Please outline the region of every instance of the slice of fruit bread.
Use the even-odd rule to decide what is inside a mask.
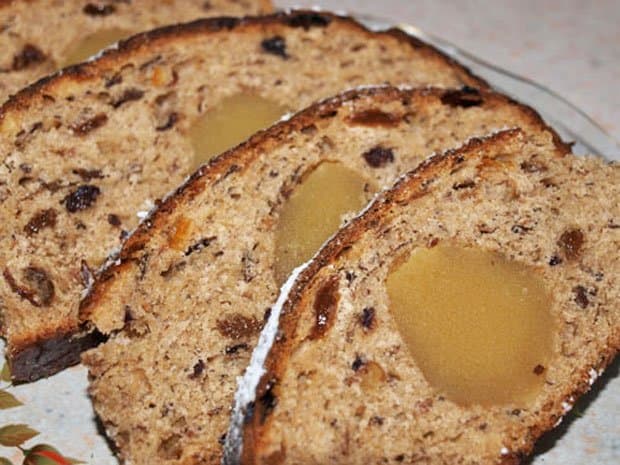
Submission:
[[[297,270],[274,307],[251,366],[238,393],[238,406],[229,440],[229,463],[256,464],[354,464],[383,463],[474,464],[521,463],[542,433],[553,428],[617,353],[620,346],[620,262],[617,252],[620,242],[620,167],[597,158],[572,156],[519,130],[509,130],[485,139],[474,139],[462,148],[433,157],[378,196],[365,212],[337,233],[305,267]]]
[[[354,90],[314,106],[256,136],[201,168],[146,219],[124,245],[117,263],[103,272],[83,306],[82,317],[104,332],[117,332],[104,344],[83,355],[92,380],[90,390],[95,409],[124,460],[134,463],[174,463],[186,460],[220,461],[222,436],[226,433],[237,376],[241,376],[280,286],[294,266],[308,259],[340,224],[368,202],[374,192],[393,183],[399,174],[411,169],[431,153],[461,144],[468,138],[507,126],[520,125],[542,149],[554,144],[554,134],[532,110],[494,93],[470,90],[402,90],[387,87]],[[467,194],[468,185],[457,190]]]
[[[299,11],[260,17],[207,19],[137,35],[92,62],[69,68],[20,92],[0,108],[0,261],[2,265],[0,284],[1,333],[8,341],[7,355],[15,381],[29,381],[45,376],[78,361],[81,350],[97,342],[97,336],[83,333],[78,326],[78,307],[81,294],[90,285],[94,272],[138,223],[137,211],[149,208],[212,155],[237,144],[262,127],[268,126],[287,112],[297,110],[347,88],[365,83],[424,84],[434,83],[441,86],[484,86],[483,82],[430,47],[399,31],[371,32],[353,20],[326,13]]]
[[[137,0],[127,1],[109,0],[105,1],[67,0],[60,1],[38,0],[0,0],[0,102],[23,87],[59,68],[83,61],[107,46],[130,35],[162,25],[188,21],[207,16],[242,15],[266,13],[273,9],[269,0],[249,0],[245,1],[223,0],[208,1],[200,0]]]

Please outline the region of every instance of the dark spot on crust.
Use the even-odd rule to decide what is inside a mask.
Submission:
[[[75,124],[71,126],[71,130],[76,134],[81,136],[87,134],[92,131],[104,125],[108,120],[108,116],[104,113],[99,113],[91,118],[81,122]]]
[[[85,333],[81,332],[58,333],[36,341],[14,354],[12,360],[11,373],[14,382],[32,382],[51,375],[65,368],[80,363],[80,356],[82,352],[97,345],[107,339],[97,331]]]
[[[215,18],[210,18],[207,24],[210,30],[215,31],[219,31],[224,29],[231,30],[237,26],[241,22],[241,18],[229,17],[219,17]]]
[[[21,51],[21,52],[13,57],[12,70],[17,71],[22,70],[45,61],[46,56],[40,49],[35,46],[31,44],[26,44]]]
[[[562,259],[556,255],[555,255],[550,258],[549,263],[550,266],[556,266],[562,263]]]
[[[61,202],[69,212],[73,213],[87,209],[94,203],[101,192],[97,186],[91,185],[81,185],[74,191],[63,198]]]
[[[190,379],[197,379],[203,372],[205,368],[205,364],[203,360],[199,359],[192,369],[192,373],[187,377]]]
[[[174,126],[177,122],[179,118],[179,116],[177,112],[173,112],[169,114],[165,123],[161,125],[156,127],[156,130],[162,132],[160,131],[165,131],[170,129],[174,127]]]
[[[361,314],[359,318],[361,325],[366,329],[373,329],[375,322],[375,311],[374,307],[367,307],[363,309]]]
[[[238,313],[228,315],[223,319],[218,320],[216,324],[216,328],[221,335],[230,339],[238,340],[252,336],[258,333],[262,328],[263,324],[258,319],[247,317]]]
[[[382,426],[384,423],[384,418],[379,416],[373,416],[369,421],[369,425],[380,426]]]
[[[335,313],[337,309],[339,298],[338,288],[339,280],[337,275],[332,275],[323,282],[318,290],[313,306],[315,314],[315,322],[310,334],[310,339],[316,339],[323,336],[329,328],[333,325]]]
[[[466,180],[459,183],[454,183],[452,187],[455,190],[467,189],[475,187],[476,183],[472,180]]]
[[[55,295],[55,291],[53,282],[49,277],[46,271],[41,268],[32,266],[25,268],[22,272],[22,279],[26,282],[27,286],[19,285],[8,269],[4,270],[3,275],[7,283],[13,292],[22,298],[26,300],[36,307],[45,307],[50,305]]]
[[[77,168],[72,170],[72,172],[80,177],[84,182],[88,182],[94,179],[100,179],[104,178],[104,176],[101,171],[102,170],[96,169],[92,169],[90,170],[81,168]]]
[[[583,286],[579,285],[573,288],[572,290],[575,296],[574,299],[575,302],[580,308],[585,309],[589,304],[587,289]]]
[[[85,5],[82,11],[84,14],[92,16],[107,16],[114,13],[116,10],[116,6],[109,4],[96,4],[90,3]]]
[[[267,417],[273,410],[277,404],[277,399],[273,391],[276,384],[276,379],[271,379],[267,384],[263,392],[257,400],[260,404],[261,408],[261,415],[260,420],[263,424]]]
[[[247,350],[249,347],[247,343],[241,343],[234,345],[225,347],[225,354],[228,355],[232,355],[237,353],[238,351],[243,350]]]
[[[262,40],[261,44],[261,48],[266,52],[280,57],[284,59],[290,58],[286,51],[286,44],[285,39],[281,36],[276,36]]]
[[[459,90],[449,90],[444,93],[441,98],[441,102],[445,105],[456,107],[468,108],[478,106],[483,103],[483,99],[478,90],[465,85],[464,87]]]
[[[533,368],[533,373],[537,375],[541,375],[545,370],[545,368],[543,365],[539,364]],[[519,412],[520,414],[520,411]]]
[[[565,259],[569,260],[569,261],[577,259],[580,255],[584,240],[584,236],[581,230],[577,228],[572,228],[564,231],[558,240],[557,243]]]
[[[348,118],[348,122],[355,125],[387,127],[393,127],[398,125],[402,118],[401,116],[384,112],[378,109],[368,109],[353,114]]]
[[[297,13],[288,19],[288,25],[292,27],[301,27],[307,30],[313,27],[326,27],[331,23],[331,18],[321,15],[318,13]]]
[[[142,98],[144,94],[144,91],[135,88],[131,88],[125,90],[121,95],[110,103],[112,107],[116,109],[125,103],[138,100]]]
[[[57,215],[57,211],[52,208],[49,209],[39,210],[29,221],[24,228],[25,233],[30,236],[38,233],[42,229],[50,227],[52,228],[56,225]]]
[[[209,246],[217,237],[218,236],[212,236],[204,238],[201,239],[197,242],[189,246],[187,250],[185,251],[184,256],[188,256],[195,252],[199,251]]]
[[[108,223],[113,226],[115,227],[119,227],[121,225],[121,221],[119,216],[115,214],[108,214],[107,219]]]
[[[394,154],[392,148],[386,148],[381,146],[377,146],[363,153],[362,155],[365,160],[371,167],[375,168],[379,168],[384,166],[394,161]]]

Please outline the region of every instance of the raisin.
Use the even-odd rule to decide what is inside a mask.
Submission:
[[[374,327],[375,319],[375,310],[373,306],[364,308],[360,317],[360,322],[364,328],[368,329],[372,329]]]
[[[467,180],[459,183],[454,183],[452,187],[454,191],[455,190],[468,189],[475,187],[476,183],[472,180]]]
[[[225,354],[230,355],[236,354],[238,351],[242,350],[246,350],[249,348],[248,344],[244,343],[234,345],[225,347]]]
[[[83,181],[88,182],[94,179],[100,179],[104,178],[104,176],[101,171],[102,170],[96,169],[89,169],[91,170],[81,168],[77,168],[72,170],[73,174],[78,175]]]
[[[83,13],[87,15],[94,16],[107,16],[114,13],[116,10],[116,6],[109,4],[96,4],[90,3],[85,5],[83,9]]]
[[[394,161],[394,154],[392,149],[383,147],[382,146],[378,146],[369,150],[362,154],[363,157],[368,164],[369,165],[374,168],[379,168],[384,166]]]
[[[575,228],[564,231],[558,240],[557,243],[565,258],[570,261],[576,259],[580,256],[584,240],[584,235],[580,229]]]
[[[111,106],[116,109],[128,102],[139,100],[143,97],[144,91],[135,88],[131,88],[125,90],[119,97],[111,102]]]
[[[26,44],[18,55],[15,55],[13,59],[12,68],[15,72],[16,71],[22,70],[45,61],[46,56],[40,49],[35,46],[30,44]]]
[[[311,331],[310,339],[316,339],[323,336],[333,323],[339,300],[338,286],[339,282],[338,276],[334,275],[329,277],[323,282],[318,290],[313,306],[315,314],[315,323]]]
[[[545,368],[543,365],[539,364],[535,366],[533,370],[533,373],[537,375],[541,375],[545,370]],[[519,412],[520,414],[520,411]]]
[[[203,238],[198,241],[198,242],[191,245],[190,245],[183,255],[188,256],[195,252],[199,251],[207,247],[216,239],[217,239],[217,236],[211,236],[209,237]]]
[[[349,122],[356,125],[370,126],[389,127],[397,126],[402,119],[402,117],[394,114],[384,112],[378,109],[368,109],[355,113],[348,118]]]
[[[232,339],[238,339],[245,338],[257,334],[262,328],[263,324],[258,319],[247,317],[238,313],[234,313],[225,317],[225,318],[217,321],[216,328],[222,336]]]
[[[48,276],[46,271],[38,267],[31,266],[24,269],[22,273],[22,277],[30,287],[23,286],[18,284],[13,276],[8,269],[4,270],[3,275],[7,283],[13,292],[22,298],[26,300],[36,307],[49,306],[55,295],[55,290],[53,282]]]
[[[465,86],[459,90],[451,90],[444,93],[441,98],[441,102],[445,105],[456,107],[468,108],[478,106],[483,103],[483,99],[478,90],[467,86]]]
[[[573,292],[575,296],[574,299],[575,302],[580,308],[585,309],[589,305],[589,301],[587,293],[587,289],[583,286],[580,285],[573,288]]]
[[[357,355],[351,366],[352,370],[356,372],[360,370],[365,364],[366,363],[362,357],[358,355]]]
[[[24,231],[27,235],[31,235],[36,234],[42,229],[50,227],[52,228],[56,225],[57,215],[57,211],[51,207],[50,209],[40,210],[36,213],[24,227]]]
[[[121,221],[119,216],[115,214],[108,214],[107,219],[108,223],[113,226],[118,227],[121,225]]]
[[[192,373],[188,376],[190,380],[191,379],[196,379],[203,373],[205,366],[205,362],[201,359],[199,359],[197,363],[194,365],[192,369]]]
[[[74,134],[82,136],[106,124],[108,118],[105,113],[99,113],[91,118],[72,125],[71,128]]]
[[[271,54],[282,57],[284,59],[290,58],[286,51],[286,44],[285,39],[281,36],[275,36],[271,38],[265,39],[261,42],[261,46],[264,51]]]
[[[94,203],[101,192],[97,186],[91,185],[81,185],[74,191],[66,196],[60,203],[64,203],[65,207],[69,212],[74,213],[89,208]]]
[[[25,269],[23,273],[24,280],[33,287],[41,306],[49,306],[53,299],[55,294],[55,290],[53,282],[49,277],[46,271],[41,268],[31,266]]]

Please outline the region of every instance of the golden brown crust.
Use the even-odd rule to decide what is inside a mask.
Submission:
[[[138,53],[141,48],[157,42],[179,40],[197,35],[215,33],[225,30],[241,30],[255,28],[270,24],[279,24],[290,27],[323,27],[336,20],[342,26],[356,29],[376,38],[383,36],[391,36],[427,54],[431,59],[448,63],[467,85],[479,88],[489,88],[488,83],[472,74],[469,70],[435,48],[398,29],[376,32],[370,30],[363,26],[352,18],[325,12],[317,12],[309,10],[293,10],[289,12],[280,12],[262,16],[250,16],[242,18],[224,17],[202,19],[188,23],[168,26],[141,33],[119,43],[118,47],[107,50],[98,60],[68,67],[56,73],[46,77],[18,92],[0,107],[0,125],[8,112],[26,111],[29,106],[49,93],[56,87],[68,83],[95,79],[108,67],[119,61],[125,61],[127,57]]]
[[[455,91],[431,88],[402,90],[394,88],[375,87],[375,88],[356,89],[345,92],[335,97],[316,104],[302,111],[289,121],[280,122],[268,130],[257,134],[240,146],[222,154],[197,171],[158,207],[148,219],[142,222],[124,244],[121,250],[118,264],[113,264],[104,270],[80,305],[80,320],[87,322],[92,312],[98,305],[112,283],[120,275],[129,271],[137,259],[138,253],[154,232],[165,223],[165,219],[178,205],[182,205],[186,199],[196,195],[215,183],[220,176],[232,169],[249,165],[260,152],[266,152],[270,145],[314,121],[321,114],[325,114],[335,110],[347,101],[372,95],[380,101],[386,101],[398,98],[412,98],[417,94],[441,97]],[[510,102],[521,108],[530,120],[532,125],[548,131],[553,135],[554,142],[561,153],[570,153],[570,147],[544,121],[536,111],[509,98],[491,91],[480,91],[484,102],[489,105],[498,105]]]
[[[264,366],[266,370],[260,381],[256,391],[255,402],[244,426],[241,463],[247,465],[259,463],[257,459],[266,444],[261,443],[262,432],[267,429],[270,421],[268,408],[259,400],[266,395],[278,398],[278,387],[274,380],[280,379],[294,342],[294,337],[286,337],[296,333],[298,315],[293,312],[307,296],[308,291],[321,269],[332,263],[358,239],[366,230],[375,227],[395,204],[407,203],[426,194],[426,181],[453,169],[465,159],[475,156],[476,152],[486,146],[501,145],[525,134],[519,129],[510,129],[485,138],[471,140],[461,148],[433,156],[405,176],[392,188],[381,195],[364,214],[343,228],[327,243],[295,282],[283,307],[279,322],[279,342],[270,350]],[[498,464],[521,464],[533,450],[535,442],[546,432],[554,428],[566,412],[563,406],[567,401],[570,405],[580,396],[589,390],[592,383],[592,370],[601,373],[613,360],[620,350],[620,338],[617,333],[610,336],[595,365],[582,367],[578,375],[579,383],[569,387],[555,399],[554,403],[541,417],[539,422],[524,432],[521,445],[498,457]],[[567,145],[555,140],[557,156],[564,156]]]

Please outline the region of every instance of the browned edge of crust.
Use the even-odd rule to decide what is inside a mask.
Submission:
[[[54,333],[33,340],[12,348],[11,353],[7,354],[13,383],[33,382],[41,378],[50,376],[68,367],[79,363],[82,352],[99,344],[105,340],[104,336],[96,330],[88,332],[73,328],[66,330],[60,330]]]
[[[336,96],[317,103],[301,111],[288,120],[279,122],[270,128],[259,132],[240,145],[223,153],[198,169],[190,178],[163,201],[136,229],[123,244],[118,261],[103,269],[97,277],[90,291],[80,304],[80,320],[87,324],[92,311],[102,299],[112,282],[119,275],[135,266],[139,253],[144,247],[150,235],[165,222],[165,218],[187,199],[194,197],[206,189],[208,185],[213,185],[223,176],[251,162],[262,153],[268,153],[269,145],[309,125],[318,118],[335,115],[338,109],[347,102],[372,96],[378,100],[386,101],[428,96],[440,98],[448,93],[463,92],[469,94],[474,90],[467,88],[459,91],[434,88],[414,89],[402,89],[389,86],[378,86],[346,91]],[[496,92],[484,90],[475,90],[482,98],[482,104],[507,103],[515,105],[530,119],[532,124],[550,132],[559,151],[564,154],[570,153],[570,145],[564,143],[552,128],[548,126],[535,110]]]
[[[292,338],[286,337],[296,332],[298,315],[292,312],[304,296],[305,291],[321,269],[332,263],[356,241],[364,231],[375,226],[394,204],[412,201],[427,194],[425,182],[463,162],[466,158],[488,144],[503,143],[524,135],[521,129],[515,128],[499,132],[488,137],[471,139],[462,147],[434,155],[406,174],[390,189],[382,193],[363,214],[341,229],[322,249],[297,279],[290,291],[287,301],[283,305],[279,323],[279,336],[277,345],[272,346],[265,362],[266,373],[262,376],[256,391],[255,401],[250,407],[243,426],[243,446],[240,464],[244,465],[255,464],[257,453],[261,448],[259,433],[269,421],[269,413],[278,394],[278,378],[285,366],[287,357],[292,345]],[[548,412],[541,422],[530,429],[528,437],[530,441],[519,450],[511,450],[508,454],[498,456],[499,463],[506,465],[515,465],[523,462],[532,451],[536,441],[542,434],[556,426],[557,422],[566,413],[557,408]],[[607,350],[601,354],[597,366],[584,368],[580,375],[581,383],[568,389],[562,396],[562,400],[576,399],[590,389],[589,371],[592,367],[599,372],[605,369],[618,353],[620,341],[611,336],[607,343]],[[566,144],[553,140],[559,156],[566,155]],[[538,116],[534,111],[531,116]]]
[[[259,0],[260,8],[263,13],[269,13],[275,10],[271,0]],[[19,0],[4,0],[0,0],[0,8],[7,7]],[[34,0],[20,0],[19,1],[31,3]]]
[[[8,112],[27,109],[35,101],[42,98],[56,86],[65,81],[77,82],[95,78],[109,66],[124,59],[144,46],[151,46],[154,42],[169,41],[180,38],[272,24],[278,24],[294,28],[300,27],[307,29],[314,27],[325,27],[335,21],[344,26],[356,29],[370,36],[378,38],[391,36],[423,52],[430,58],[447,62],[468,85],[483,89],[490,87],[483,79],[476,76],[468,69],[432,46],[396,28],[384,31],[372,31],[350,17],[342,16],[333,13],[308,10],[291,10],[261,16],[231,17],[218,17],[201,19],[186,23],[167,26],[140,33],[118,43],[118,47],[107,50],[97,59],[68,67],[41,79],[11,96],[0,108],[0,124]]]

